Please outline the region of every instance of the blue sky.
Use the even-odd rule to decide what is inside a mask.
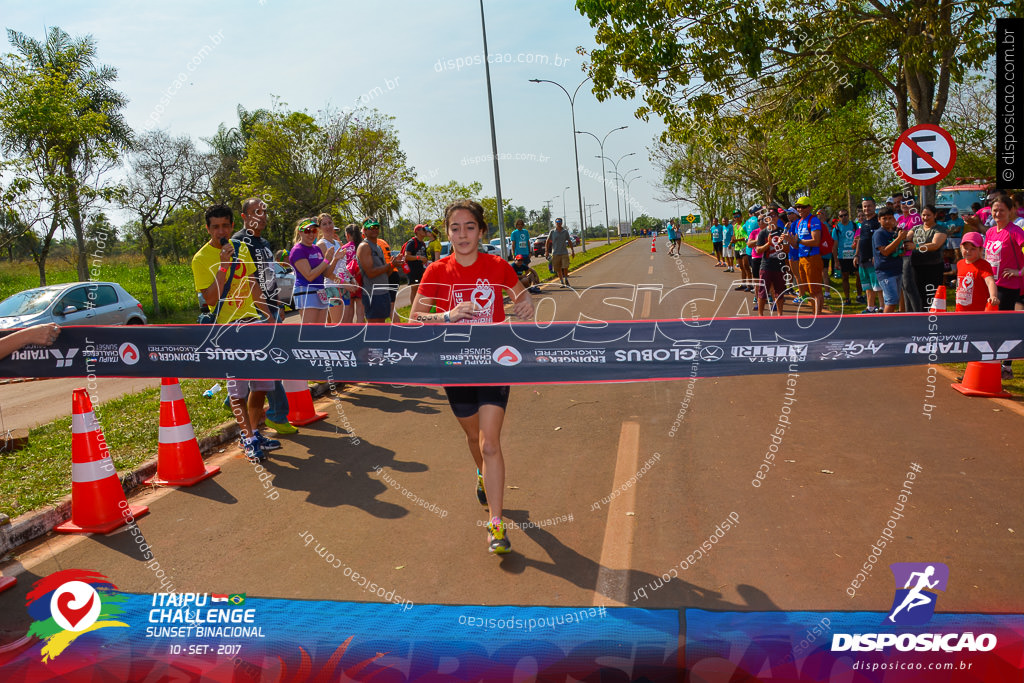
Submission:
[[[270,106],[275,95],[292,108],[314,112],[328,105],[339,109],[362,102],[392,116],[409,163],[426,182],[482,182],[485,194],[494,195],[494,182],[478,2],[474,0],[341,2],[249,0],[225,2],[63,2],[5,3],[3,25],[42,39],[47,26],[58,25],[73,36],[92,34],[98,43],[100,61],[119,69],[118,87],[130,100],[125,114],[131,127],[142,131],[152,119],[175,135],[210,137],[221,122],[235,124],[237,103],[251,109]],[[578,221],[569,100],[555,85],[528,83],[530,78],[557,80],[571,93],[585,76],[577,46],[593,47],[593,30],[570,2],[550,0],[485,0],[503,198],[531,209],[552,198],[555,215],[561,215],[563,195],[569,224]],[[598,104],[587,83],[576,99],[576,126],[602,137],[613,127],[630,126],[609,136],[604,152],[614,160],[634,151],[618,165],[621,174],[640,178],[629,185],[641,213],[668,218],[677,206],[658,201],[657,176],[647,150],[664,128],[660,121],[643,122],[633,117],[634,104],[617,99]],[[582,192],[587,203],[597,202],[595,222],[602,223],[603,203],[597,142],[582,134],[578,140],[581,165],[592,171],[581,175]],[[608,196],[610,214],[616,219],[614,190]],[[165,94],[171,100],[157,110]]]

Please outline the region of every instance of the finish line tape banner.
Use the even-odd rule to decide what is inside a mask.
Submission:
[[[801,372],[810,372],[971,361],[989,361],[1024,357],[1024,312],[970,313],[692,320],[490,325],[354,325],[320,326],[252,324],[237,326],[130,326],[66,327],[52,347],[25,347],[0,362],[0,377],[172,377],[181,378],[314,379],[399,384],[453,385],[563,383],[665,380],[791,372],[794,363]]]

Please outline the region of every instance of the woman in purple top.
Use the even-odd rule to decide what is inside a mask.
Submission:
[[[324,273],[332,271],[344,253],[331,247],[324,254],[315,243],[318,231],[318,225],[315,219],[305,218],[299,220],[296,225],[294,238],[296,242],[289,255],[289,263],[293,266],[295,273],[295,280],[293,296],[293,306],[301,311],[301,324],[325,324],[327,317],[328,301],[325,285]]]

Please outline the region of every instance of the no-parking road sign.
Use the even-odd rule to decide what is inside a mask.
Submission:
[[[928,124],[920,124],[903,132],[896,141],[892,153],[893,168],[898,175],[909,183],[920,186],[933,184],[947,176],[955,164],[957,156],[957,148],[951,135],[939,126]]]

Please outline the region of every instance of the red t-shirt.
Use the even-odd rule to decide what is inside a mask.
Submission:
[[[958,261],[957,268],[956,312],[967,311],[984,311],[989,297],[988,287],[985,283],[985,278],[993,276],[992,266],[985,260],[979,258],[973,263],[968,263],[964,258]]]
[[[520,283],[513,268],[498,255],[479,253],[473,264],[467,267],[459,265],[454,256],[450,255],[431,264],[426,268],[418,290],[422,296],[432,299],[438,311],[448,311],[464,301],[473,300],[477,305],[478,311],[473,317],[460,321],[466,323],[499,323],[505,320],[503,296]]]

